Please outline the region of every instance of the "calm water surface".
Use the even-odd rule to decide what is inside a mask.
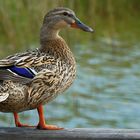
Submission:
[[[107,128],[140,128],[140,64],[140,42],[128,42],[116,40],[111,41],[111,40],[106,38],[102,38],[94,42],[88,44],[76,45],[72,48],[76,57],[77,63],[77,78],[71,88],[61,95],[55,100],[44,107],[46,120],[51,124],[56,124],[60,126],[69,128],[76,127],[93,127],[100,128],[98,127]],[[22,123],[37,124],[38,118],[36,110],[28,111],[20,114]],[[0,113],[0,122],[1,126],[14,126],[13,116],[9,113]]]

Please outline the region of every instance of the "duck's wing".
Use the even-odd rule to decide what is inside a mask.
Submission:
[[[28,83],[34,78],[37,73],[33,68],[44,64],[52,64],[54,61],[53,57],[51,57],[46,54],[41,53],[37,50],[33,51],[29,51],[24,53],[18,54],[13,55],[1,60],[0,61],[0,81],[6,80],[10,80],[14,82],[16,82],[24,84]]]
[[[54,57],[51,56],[45,53],[41,52],[37,49],[33,51],[24,52],[26,53],[21,53],[9,56],[7,58],[0,60],[0,67],[5,67],[9,66],[14,65],[18,67],[27,68],[35,67],[45,64],[51,64],[55,63],[55,61]]]
[[[36,73],[33,69],[29,68],[25,68],[17,67],[14,65],[7,67],[0,67],[0,79],[1,81],[6,80],[10,80],[14,82],[19,82],[17,83],[25,84],[29,83],[36,74]]]

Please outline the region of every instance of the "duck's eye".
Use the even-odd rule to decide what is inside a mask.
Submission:
[[[69,14],[66,12],[63,13],[64,16],[68,16]]]

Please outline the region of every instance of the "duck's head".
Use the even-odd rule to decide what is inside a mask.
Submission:
[[[48,12],[44,18],[43,25],[44,26],[45,26],[50,29],[55,30],[59,30],[66,27],[78,28],[84,31],[89,32],[93,32],[93,29],[89,27],[80,21],[76,16],[74,12],[70,9],[62,7],[57,7],[59,8],[56,8]]]

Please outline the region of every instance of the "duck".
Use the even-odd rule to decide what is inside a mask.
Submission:
[[[57,7],[57,8],[50,10],[44,17],[43,23],[40,32],[40,47],[35,49],[26,51],[22,53],[17,53],[13,55],[8,56],[0,60],[0,112],[8,113],[7,112],[13,113],[16,128],[17,127],[33,127],[26,124],[21,124],[18,113],[29,110],[37,109],[38,114],[39,118],[39,121],[36,127],[37,129],[52,130],[59,130],[64,128],[55,125],[51,125],[46,123],[43,109],[43,105],[47,104],[70,87],[74,80],[76,76],[76,62],[74,56],[72,52],[63,38],[59,34],[60,30],[67,27],[80,29],[86,32],[93,32],[94,30],[90,27],[86,25],[78,19],[73,10],[65,7]]]

